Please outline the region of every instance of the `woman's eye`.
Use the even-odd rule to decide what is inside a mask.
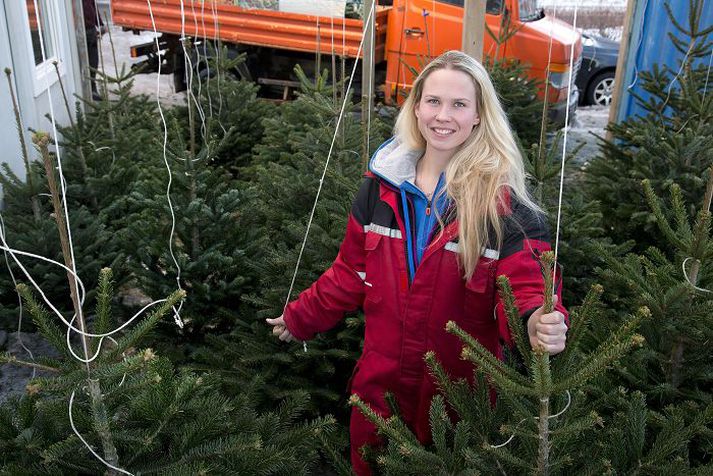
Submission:
[[[430,98],[432,99],[428,99],[427,102],[429,104],[438,104],[438,100],[436,99]]]
[[[456,101],[455,106],[460,107],[465,107],[465,104],[461,102],[457,102]]]

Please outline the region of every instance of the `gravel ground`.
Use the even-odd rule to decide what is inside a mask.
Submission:
[[[9,335],[4,331],[0,331],[0,349],[11,354],[21,360],[32,361],[32,356],[56,356],[57,352],[38,334],[34,333],[21,333],[13,332]],[[16,396],[22,395],[28,382],[33,376],[33,370],[30,368],[16,365],[7,364],[0,366],[0,404],[12,396]],[[46,372],[38,371],[35,376],[49,375]],[[7,337],[6,348],[2,342],[3,338],[2,333]],[[28,354],[28,349],[32,354]]]

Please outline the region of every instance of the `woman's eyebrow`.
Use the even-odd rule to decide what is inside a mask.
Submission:
[[[426,94],[422,97],[428,98],[441,99],[441,97],[436,95],[430,94]],[[453,101],[470,102],[471,102],[471,100],[467,98],[455,98],[451,100]]]

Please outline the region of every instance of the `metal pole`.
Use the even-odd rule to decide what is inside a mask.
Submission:
[[[468,54],[480,62],[482,62],[483,52],[483,41],[485,29],[485,20],[486,0],[465,0],[464,5],[463,25],[462,36],[462,51]]]
[[[91,98],[91,89],[89,69],[89,64],[84,16],[83,8],[81,0],[72,0],[72,9],[75,31],[75,39],[77,47],[82,93],[82,97],[87,98]]]
[[[373,111],[374,73],[374,58],[375,12],[376,4],[375,0],[371,0],[365,3],[366,8],[368,4],[368,10],[365,9],[363,30],[364,32],[364,40],[362,70],[362,116],[361,114],[363,138],[362,156],[364,160],[364,169],[368,165],[369,155],[369,120],[371,111]]]

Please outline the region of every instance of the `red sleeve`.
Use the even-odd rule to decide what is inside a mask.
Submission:
[[[291,334],[299,340],[310,340],[316,333],[327,331],[336,325],[346,312],[355,310],[362,305],[365,294],[363,281],[359,274],[365,272],[364,239],[364,227],[351,214],[348,220],[346,233],[338,254],[334,262],[311,287],[301,293],[298,298],[287,306],[284,313],[284,320]]]
[[[497,267],[496,276],[505,275],[509,279],[520,315],[525,319],[533,312],[543,304],[544,280],[540,266],[539,256],[542,252],[551,250],[548,227],[544,216],[528,212],[523,215],[514,219],[520,223],[507,227]],[[498,322],[499,335],[508,346],[513,345],[506,315],[502,301],[498,293],[496,299],[496,314]],[[558,301],[555,310],[562,312],[568,323],[568,313],[562,302],[561,272],[557,271],[555,278]]]

